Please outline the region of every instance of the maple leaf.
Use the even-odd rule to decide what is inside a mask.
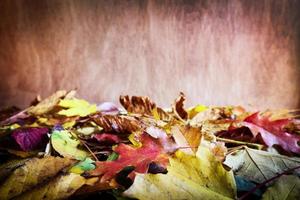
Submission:
[[[67,158],[53,157],[45,157],[41,159],[35,158],[29,160],[22,166],[16,169],[0,186],[0,195],[1,199],[10,199],[19,195],[31,189],[37,185],[45,181],[59,173],[63,169],[73,164],[75,161]]]
[[[264,151],[251,149],[245,146],[244,149],[228,154],[224,163],[225,164],[233,169],[236,175],[238,175],[248,180],[253,181],[257,183],[261,183],[289,169],[291,169],[300,165],[300,158],[294,157],[289,157]],[[296,170],[296,174],[300,175],[300,170]]]
[[[220,199],[233,199],[236,194],[236,188],[233,173],[226,171],[223,167],[221,162],[217,161],[208,149],[204,147],[200,147],[196,155],[189,155],[177,150],[174,158],[170,158],[170,164],[167,168],[168,172],[167,174],[137,174],[133,184],[129,189],[124,192],[124,195],[132,198],[143,199],[149,199],[153,200],[160,199],[209,199],[213,200]]]
[[[271,121],[268,116],[260,116],[259,113],[255,113],[246,118],[242,124],[250,129],[254,136],[255,138],[259,132],[265,144],[269,146],[272,146],[276,144],[279,145],[285,150],[289,152],[300,153],[300,147],[298,143],[299,141],[300,143],[300,136],[293,134],[292,134],[285,132],[283,128],[291,122],[291,120],[289,119],[282,119]]]
[[[289,200],[300,199],[300,179],[298,176],[290,175],[284,175],[278,179],[273,185],[269,187],[263,195],[262,200]]]
[[[151,162],[156,162],[161,164],[165,166],[168,160],[167,156],[163,152],[163,148],[158,140],[153,138],[147,134],[142,134],[141,139],[142,147],[136,148],[130,146],[123,143],[114,148],[114,152],[115,152],[119,155],[117,160],[111,161],[102,161],[96,162],[97,168],[89,173],[93,176],[101,176],[102,174],[101,182],[107,181],[111,179],[119,172],[124,168],[128,166],[132,166],[135,167],[134,172],[146,173]]]

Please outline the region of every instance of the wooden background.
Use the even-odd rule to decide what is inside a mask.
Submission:
[[[37,93],[44,97],[59,89],[67,89],[78,88],[79,95],[93,102],[110,101],[117,101],[120,94],[150,95],[160,106],[168,106],[181,90],[187,95],[189,105],[196,103],[225,105],[230,104],[238,104],[254,108],[282,107],[295,108],[300,106],[300,1],[294,0],[198,0],[168,1],[164,0],[150,1],[133,1],[83,0],[79,1],[57,0],[0,0],[0,107],[11,105],[26,106]]]

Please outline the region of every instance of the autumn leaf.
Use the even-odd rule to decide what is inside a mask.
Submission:
[[[91,114],[95,113],[97,110],[97,106],[94,104],[90,104],[86,101],[81,99],[72,98],[74,99],[66,99],[60,100],[59,104],[58,105],[63,108],[66,108],[58,112],[59,115],[62,115],[70,117],[73,116],[77,116],[84,117]]]
[[[300,165],[300,158],[294,157],[289,157],[264,151],[251,149],[245,146],[242,150],[239,150],[228,155],[224,163],[225,164],[233,169],[234,173],[248,180],[253,181],[257,183],[261,183],[289,169],[296,167]],[[297,174],[300,175],[300,170],[296,170]]]
[[[104,132],[126,133],[130,133],[138,130],[141,129],[141,126],[139,121],[133,118],[125,116],[103,115],[105,116],[97,116],[93,117],[93,119],[97,125],[98,124],[101,128],[102,127]]]
[[[101,103],[101,104],[97,106],[97,110],[98,110],[103,114],[109,114],[111,115],[118,114],[120,110],[119,109],[116,104],[115,104],[111,102],[105,102]]]
[[[118,146],[114,148],[114,152],[115,152],[119,155],[117,160],[111,161],[102,161],[96,162],[96,169],[89,173],[93,176],[102,176],[101,183],[112,179],[117,173],[121,171],[124,167],[131,166],[135,167],[135,172],[146,173],[148,169],[149,164],[152,162],[157,162],[163,165],[167,164],[168,157],[163,153],[163,148],[159,142],[159,141],[144,133],[141,138],[142,147],[136,148],[130,146],[122,143],[118,145]]]
[[[204,105],[199,105],[201,104],[197,105],[187,110],[188,116],[189,120],[190,119],[194,118],[197,114],[204,111],[208,109],[208,107]]]
[[[298,135],[292,134],[285,132],[283,128],[292,121],[288,119],[281,119],[273,121],[270,120],[269,117],[265,116],[260,116],[259,113],[255,113],[250,116],[246,118],[242,124],[250,129],[254,136],[255,138],[258,132],[261,136],[265,144],[269,146],[272,146],[276,144],[279,145],[285,150],[289,152],[292,152],[300,154],[300,147],[298,143],[300,142],[300,136]]]
[[[46,113],[50,111],[59,103],[60,99],[61,99],[67,95],[67,91],[63,90],[59,90],[47,98],[43,100],[36,105],[29,108],[28,108],[27,112],[31,114],[32,115],[41,115]]]
[[[47,183],[37,187],[17,197],[16,200],[41,200],[39,199],[52,200],[65,199],[69,197],[74,193],[86,183],[86,179],[78,174],[71,173],[66,175],[62,175],[54,179]]]
[[[170,164],[167,169],[169,173],[165,174],[137,174],[133,184],[129,189],[124,192],[124,195],[132,198],[143,199],[205,199],[235,199],[236,191],[235,183],[232,172],[227,172],[222,166],[221,162],[217,161],[207,148],[200,147],[196,155],[189,155],[179,151],[176,153],[174,158],[170,158]]]
[[[73,137],[69,131],[65,130],[54,130],[51,135],[51,143],[54,149],[61,155],[65,157],[73,158],[75,159],[82,160],[86,158],[88,154],[87,152],[77,148],[80,143],[80,141],[74,137]]]
[[[94,161],[90,158],[86,157],[88,158],[86,158],[82,161],[81,161],[72,167],[69,171],[69,172],[73,173],[82,174],[83,172],[95,169],[95,161]]]
[[[37,148],[42,146],[45,145],[48,140],[47,132],[48,134],[48,128],[40,127],[31,127],[27,128],[20,128],[13,131],[12,136],[17,143],[23,151],[28,151],[37,149]]]
[[[119,98],[121,104],[128,112],[138,114],[146,115],[151,116],[155,116],[161,120],[169,120],[170,118],[170,116],[162,109],[156,106],[157,105],[153,102],[147,97],[137,96],[133,96],[129,97],[128,95],[124,96],[120,96],[120,100]]]
[[[278,179],[273,185],[269,187],[263,195],[262,200],[291,200],[300,199],[300,179],[298,176],[292,175],[284,175]]]
[[[55,157],[49,156],[50,157],[45,157],[41,159],[35,158],[29,160],[22,166],[16,169],[0,186],[0,195],[1,199],[10,199],[19,195],[22,193],[31,189],[37,185],[45,181],[59,173],[60,171],[74,163],[74,161],[70,159],[66,158]]]
[[[7,162],[1,164],[0,167],[0,182],[4,181],[14,170],[23,165],[24,165],[25,162],[29,160],[27,159],[19,159],[17,160],[11,160]]]
[[[174,113],[179,119],[186,120],[188,119],[188,114],[184,107],[184,102],[186,98],[184,94],[181,92],[179,96],[175,101],[173,105],[173,111]]]
[[[98,142],[103,144],[104,143],[112,144],[116,144],[121,142],[121,140],[117,135],[106,133],[99,133],[97,134],[93,134],[92,138],[95,138]]]

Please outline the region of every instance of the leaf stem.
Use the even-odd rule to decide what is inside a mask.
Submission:
[[[287,174],[295,170],[300,169],[300,164],[299,166],[289,169],[281,173],[280,173],[273,177],[259,184],[255,187],[253,188],[245,194],[239,198],[237,199],[242,200],[247,199],[247,197],[253,193],[258,189],[262,187],[268,183],[282,176],[283,175]]]
[[[227,143],[237,144],[241,145],[245,145],[256,149],[261,150],[264,146],[264,145],[253,143],[246,142],[233,140],[225,138],[216,137],[217,140],[220,141]]]

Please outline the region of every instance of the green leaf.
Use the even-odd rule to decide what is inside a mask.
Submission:
[[[60,131],[56,130],[52,132],[51,137],[51,143],[53,147],[55,150],[56,151],[63,156],[66,157],[74,158],[78,160],[82,160],[86,158],[88,153],[85,151],[78,149],[77,147],[80,143],[80,141],[72,136],[71,133],[65,130]]]
[[[300,179],[298,176],[292,175],[284,175],[278,179],[271,187],[269,187],[263,195],[263,200],[291,200],[300,199]]]
[[[86,159],[80,162],[74,166],[68,171],[70,172],[80,174],[84,173],[83,172],[95,169],[95,161],[94,161],[90,158],[86,158]]]
[[[97,106],[94,104],[90,105],[87,101],[80,99],[72,98],[74,99],[65,99],[60,101],[58,105],[67,109],[62,110],[58,112],[59,115],[63,115],[68,117],[75,116],[85,117],[86,116],[95,113],[97,110]]]
[[[120,154],[118,154],[114,152],[108,156],[107,161],[113,161],[117,159],[118,159],[119,155]]]
[[[167,168],[168,172],[167,174],[137,174],[133,184],[129,189],[124,192],[125,195],[132,198],[145,199],[206,199],[231,199],[235,198],[236,192],[236,188],[233,173],[225,170],[220,162],[216,160],[211,152],[206,148],[200,146],[196,156],[186,154],[180,151],[176,152],[175,157],[170,159],[170,166]]]
[[[285,156],[264,151],[251,149],[244,146],[244,149],[240,150],[231,154],[226,157],[225,164],[233,169],[236,175],[238,175],[248,180],[253,181],[257,183],[261,183],[289,169],[296,167],[300,165],[300,158],[294,157],[289,157]],[[297,170],[298,175],[300,174],[300,170]]]

